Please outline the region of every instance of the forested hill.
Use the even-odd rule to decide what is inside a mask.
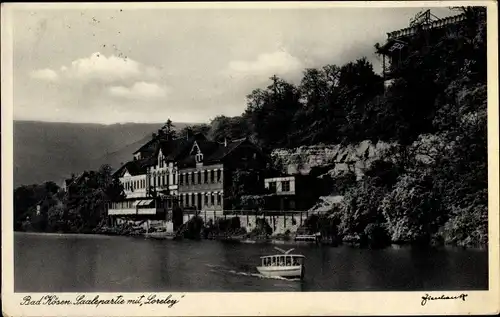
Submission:
[[[124,160],[130,159],[135,147],[141,144],[160,128],[162,124],[143,124],[133,123],[106,125],[96,124],[64,123],[26,121],[14,121],[13,131],[14,171],[14,186],[33,184],[49,181],[54,181],[60,185],[63,179],[68,178],[73,173],[77,174],[90,169],[98,169],[101,164],[107,163],[116,168]],[[184,128],[186,123],[175,123],[177,128]]]
[[[365,141],[382,142],[393,145],[365,174],[365,179],[357,182],[347,174],[334,181],[350,183],[345,187],[343,208],[333,219],[342,235],[365,236],[385,232],[392,241],[409,242],[439,240],[464,245],[485,243],[487,236],[487,95],[486,11],[480,7],[456,8],[466,18],[432,44],[428,43],[425,31],[421,31],[408,43],[410,56],[394,68],[395,79],[385,90],[382,78],[374,73],[372,65],[364,58],[342,65],[326,65],[321,68],[304,70],[300,85],[295,85],[273,75],[269,87],[255,89],[247,96],[247,109],[240,117],[217,117],[208,128],[212,137],[221,141],[224,137],[238,138],[249,135],[265,149],[270,151],[280,148],[294,149],[322,144],[350,145]],[[423,161],[417,158],[428,157]]]

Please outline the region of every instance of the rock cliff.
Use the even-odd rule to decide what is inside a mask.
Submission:
[[[342,145],[336,144],[307,146],[303,146],[293,149],[276,149],[271,155],[274,161],[284,168],[283,172],[290,174],[309,174],[311,170],[316,167],[331,167],[328,172],[332,177],[345,171],[352,170],[358,178],[362,177],[364,170],[370,166],[371,162],[382,157],[392,144],[381,142],[373,143],[369,141],[364,141],[357,144]]]

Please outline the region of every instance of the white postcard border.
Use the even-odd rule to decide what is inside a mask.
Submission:
[[[498,314],[500,309],[499,206],[499,185],[498,70],[498,29],[497,3],[492,1],[464,1],[460,2],[416,1],[382,2],[302,2],[198,3],[163,4],[159,3],[91,3],[55,4],[40,3],[28,4],[2,4],[2,52],[2,126],[2,298],[2,311],[7,316],[156,316],[179,315],[189,316],[216,315],[224,316],[231,315],[379,315],[488,314]],[[266,292],[252,293],[153,293],[14,293],[13,230],[12,222],[13,192],[12,105],[12,29],[9,19],[11,10],[32,8],[41,9],[50,8],[85,7],[116,8],[117,6],[129,9],[158,7],[179,8],[285,8],[362,7],[456,6],[487,5],[488,35],[488,128],[489,234],[489,291],[461,291],[377,292],[338,292],[270,293]],[[75,300],[80,294],[90,299],[98,295],[100,299],[111,299],[121,295],[125,298],[154,295],[158,298],[180,299],[170,309],[167,304],[135,305],[119,304],[85,305],[21,305],[26,295],[35,300],[45,295],[55,295],[61,300]],[[467,294],[466,300],[442,300],[430,301],[422,306],[422,297],[427,294],[434,297]]]

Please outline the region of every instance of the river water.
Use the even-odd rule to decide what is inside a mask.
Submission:
[[[303,281],[265,278],[256,273],[255,267],[259,262],[259,256],[274,253],[273,245],[243,244],[233,244],[214,241],[182,241],[148,240],[142,238],[90,235],[73,235],[14,233],[15,270],[15,292],[128,292],[223,291],[227,292],[236,291],[252,292],[258,291],[384,291],[427,290],[484,290],[488,288],[488,251],[458,249],[418,250],[407,247],[391,248],[380,250],[361,249],[347,246],[336,247],[316,246],[294,246],[297,252],[306,256],[306,274]]]

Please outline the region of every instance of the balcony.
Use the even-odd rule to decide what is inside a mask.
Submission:
[[[127,208],[111,209],[111,207],[108,211],[108,215],[112,216],[113,215],[135,215],[136,213],[136,208]]]
[[[141,215],[155,215],[164,212],[166,209],[161,206],[155,206],[153,199],[145,199],[143,200],[129,201],[125,202],[115,203],[108,209],[108,215],[113,216],[118,216]]]

